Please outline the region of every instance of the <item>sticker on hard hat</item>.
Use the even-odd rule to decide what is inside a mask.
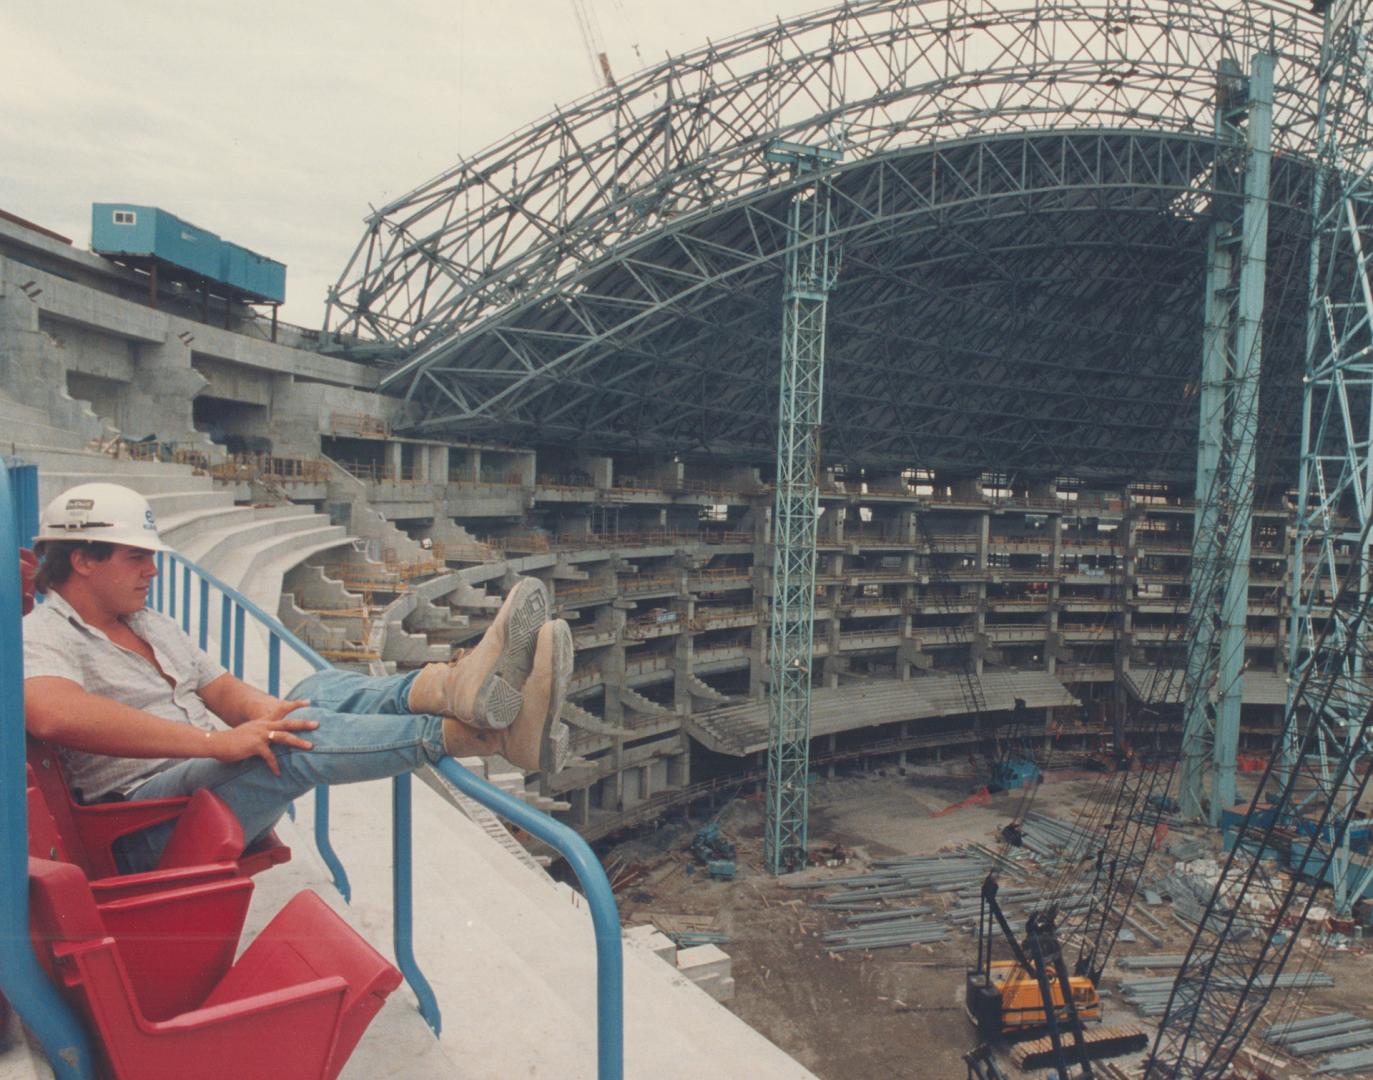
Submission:
[[[144,529],[156,530],[156,527],[153,512],[151,509],[145,510],[145,522]]]
[[[68,512],[78,511],[83,510],[88,511],[94,508],[94,499],[74,498],[68,500],[66,504],[66,508]]]

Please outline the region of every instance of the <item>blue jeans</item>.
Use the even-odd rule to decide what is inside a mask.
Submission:
[[[299,734],[313,745],[311,750],[275,749],[280,775],[275,774],[257,757],[231,763],[201,758],[181,760],[146,780],[127,795],[130,800],[188,795],[204,787],[223,799],[238,819],[250,844],[271,829],[293,800],[321,784],[339,784],[387,778],[413,770],[445,755],[440,716],[410,713],[407,706],[410,684],[418,673],[378,677],[330,669],[308,676],[286,696],[290,699],[307,699],[311,704],[289,715],[320,722],[317,729]],[[115,854],[126,873],[154,869],[175,825],[166,822],[122,839]]]

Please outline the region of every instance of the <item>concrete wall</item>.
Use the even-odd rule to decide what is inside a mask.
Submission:
[[[284,456],[317,456],[320,432],[330,430],[334,412],[359,413],[393,419],[405,408],[400,401],[375,395],[376,371],[365,366],[265,341],[151,307],[132,298],[146,296],[131,273],[8,222],[0,222],[0,389],[22,403],[44,409],[69,428],[98,434],[101,426],[82,407],[65,400],[68,388],[89,395],[97,416],[132,439],[150,435],[179,442],[204,444],[194,426],[192,402],[201,393],[265,409],[274,452]]]

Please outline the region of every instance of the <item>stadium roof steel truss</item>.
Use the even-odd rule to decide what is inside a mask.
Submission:
[[[543,119],[376,212],[329,301],[338,339],[392,367],[382,385],[413,400],[415,432],[770,458],[775,442],[781,272],[793,180],[763,159],[773,140],[841,148],[845,162],[831,170],[835,236],[843,265],[830,299],[825,454],[867,464],[1140,475],[1193,472],[1205,235],[1215,170],[1233,167],[1211,133],[1219,64],[1228,57],[1245,68],[1258,47],[1277,53],[1266,371],[1265,405],[1296,439],[1292,403],[1300,376],[1319,23],[1295,4],[1076,0],[986,4],[886,1],[801,16],[662,63]]]

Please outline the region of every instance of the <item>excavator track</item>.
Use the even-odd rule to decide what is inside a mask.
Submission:
[[[1146,1049],[1149,1042],[1148,1034],[1136,1026],[1117,1026],[1083,1033],[1090,1060],[1103,1060]],[[1052,1043],[1048,1036],[1034,1041],[1017,1045],[1010,1054],[1011,1061],[1018,1069],[1029,1071],[1054,1067],[1055,1062]],[[1071,1035],[1065,1032],[1060,1039],[1070,1061],[1075,1059],[1076,1052]]]

